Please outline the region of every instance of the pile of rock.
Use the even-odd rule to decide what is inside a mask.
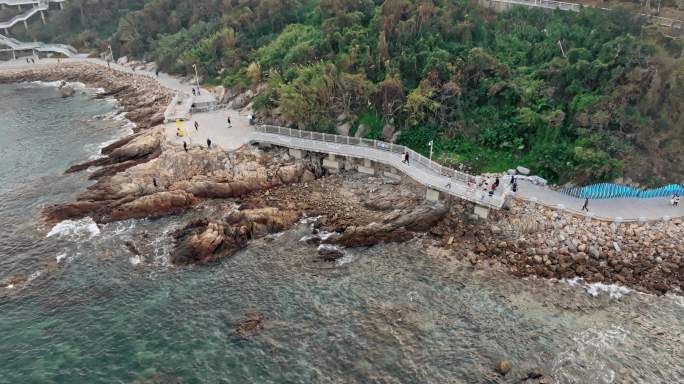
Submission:
[[[528,203],[518,202],[510,210],[493,214],[494,223],[470,221],[462,215],[466,208],[452,213],[444,224],[435,232],[443,237],[445,245],[452,238],[450,247],[460,255],[474,264],[484,261],[494,262],[505,266],[513,273],[520,276],[534,275],[549,278],[567,279],[579,277],[589,282],[616,283],[648,292],[663,293],[673,290],[681,291],[684,287],[684,226],[680,220],[650,224],[628,223],[619,224],[593,221]]]

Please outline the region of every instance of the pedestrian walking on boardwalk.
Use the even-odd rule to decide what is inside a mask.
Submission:
[[[227,124],[228,128],[231,128],[232,124],[231,126],[231,121],[230,114],[227,118]]]
[[[158,188],[158,184],[157,183],[156,178],[153,178],[153,184],[155,189]]]
[[[581,211],[584,211],[589,212],[588,207],[589,199],[587,198],[585,198],[585,201],[581,209]]]
[[[211,138],[210,140],[208,137],[207,142],[208,149],[211,149],[211,145],[212,143]]]
[[[199,125],[197,121],[194,121],[194,126],[196,130],[197,132],[198,130]]]
[[[511,175],[511,177],[510,184],[512,185],[516,184],[516,180],[515,175]]]
[[[677,207],[679,202],[679,195],[677,194],[673,194],[673,196],[671,198],[671,204],[673,207]]]
[[[403,163],[408,164],[406,165],[410,165],[409,162],[409,153],[407,152],[404,153],[404,158],[402,162]]]
[[[183,147],[185,152],[187,153],[188,151],[187,142],[183,141]]]
[[[500,186],[500,181],[498,177],[496,177],[494,184],[496,186],[495,189],[498,188],[499,184]]]
[[[193,86],[192,91],[193,96],[196,96],[196,91],[194,87]]]
[[[160,72],[158,67],[155,72],[155,74],[158,79],[159,75]]]

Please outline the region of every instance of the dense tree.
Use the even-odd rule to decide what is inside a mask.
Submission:
[[[635,179],[643,165],[656,161],[662,169],[683,158],[681,149],[684,127],[682,43],[655,33],[644,33],[643,20],[626,13],[584,9],[580,13],[518,8],[498,15],[467,0],[120,0],[73,0],[50,32],[56,38],[68,37],[82,47],[101,49],[110,42],[117,54],[157,60],[161,68],[185,75],[197,63],[204,79],[240,89],[263,87],[254,104],[257,109],[279,112],[291,125],[333,132],[337,115],[344,113],[358,116],[357,122],[371,125],[370,137],[378,137],[383,124],[391,122],[401,130],[400,142],[424,152],[428,140],[435,140],[436,156],[443,161],[462,161],[478,170],[502,170],[522,163],[554,181],[606,180],[625,173]]]

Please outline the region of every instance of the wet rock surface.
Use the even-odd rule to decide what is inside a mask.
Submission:
[[[245,210],[232,213],[221,219],[203,219],[194,221],[172,234],[175,246],[171,254],[171,262],[178,265],[199,264],[215,261],[228,256],[245,247],[250,240],[264,236],[270,233],[279,232],[293,225],[299,218],[298,213],[293,211],[284,211],[274,208]]]

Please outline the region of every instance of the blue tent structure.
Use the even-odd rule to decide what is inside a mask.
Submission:
[[[607,183],[601,183],[587,186],[563,189],[562,192],[578,198],[600,199],[623,198],[649,198],[668,197],[674,194],[684,195],[684,187],[678,184],[672,184],[657,188],[644,190],[622,185]]]

